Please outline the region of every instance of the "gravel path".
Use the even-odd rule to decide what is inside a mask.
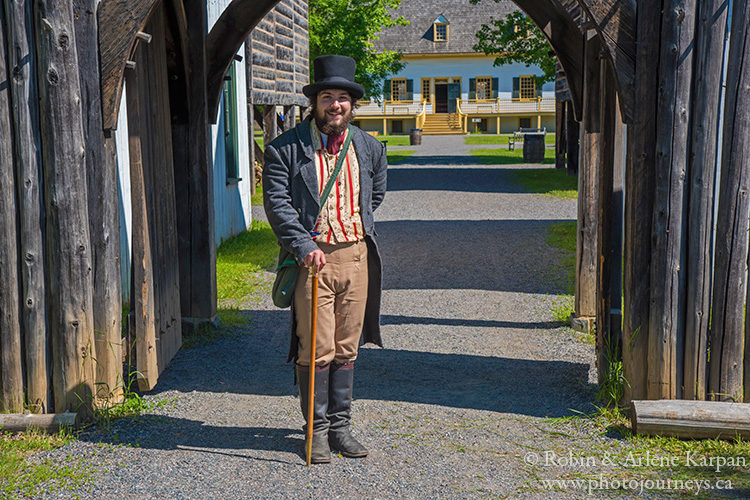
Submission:
[[[43,456],[57,460],[85,456],[96,468],[93,484],[75,492],[58,492],[44,497],[121,498],[397,498],[560,497],[539,487],[539,476],[560,477],[572,470],[549,471],[526,463],[524,456],[585,442],[592,447],[613,441],[584,426],[549,420],[593,408],[594,349],[551,318],[550,306],[564,290],[565,276],[557,264],[558,252],[545,243],[548,227],[556,221],[576,219],[575,200],[561,200],[523,193],[508,180],[511,169],[533,167],[476,165],[461,137],[424,137],[423,145],[418,150],[409,161],[389,169],[389,193],[375,217],[386,270],[382,315],[385,349],[364,347],[357,362],[354,411],[355,431],[372,453],[360,461],[335,456],[332,464],[305,468],[300,451],[303,445],[302,422],[290,365],[285,364],[288,341],[288,311],[274,309],[266,295],[244,306],[253,321],[251,331],[178,353],[149,398],[174,399],[171,405],[139,419],[116,421],[109,430],[89,430],[75,443]],[[565,497],[586,495],[569,491]]]

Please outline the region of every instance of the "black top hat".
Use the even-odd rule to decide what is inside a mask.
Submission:
[[[356,66],[355,60],[347,56],[337,55],[323,55],[314,59],[314,82],[303,87],[303,94],[309,98],[312,97],[322,90],[327,89],[335,89],[346,90],[355,99],[361,98],[364,94],[364,87],[354,81]]]

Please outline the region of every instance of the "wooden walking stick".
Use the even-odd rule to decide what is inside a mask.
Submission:
[[[318,274],[314,263],[313,262],[312,271],[311,329],[311,344],[309,364],[308,412],[307,418],[306,441],[306,465],[310,467],[311,463],[312,442],[313,432],[314,399],[315,377],[316,341],[316,334],[318,295]]]

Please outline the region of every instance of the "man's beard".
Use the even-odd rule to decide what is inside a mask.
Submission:
[[[339,125],[334,125],[330,123],[328,118],[324,111],[317,109],[314,110],[315,123],[319,131],[327,136],[334,135],[339,135],[343,133],[353,119],[353,113],[350,109],[343,117],[343,122]]]

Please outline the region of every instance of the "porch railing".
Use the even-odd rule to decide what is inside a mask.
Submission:
[[[458,99],[458,107],[461,116],[488,114],[550,113],[555,113],[555,97],[544,97],[531,100],[524,100],[501,98],[485,100],[475,99]],[[382,102],[372,101],[360,101],[360,106],[357,112],[358,116],[417,116],[423,113],[428,114],[432,112],[432,105],[418,100],[404,101],[391,101]]]

